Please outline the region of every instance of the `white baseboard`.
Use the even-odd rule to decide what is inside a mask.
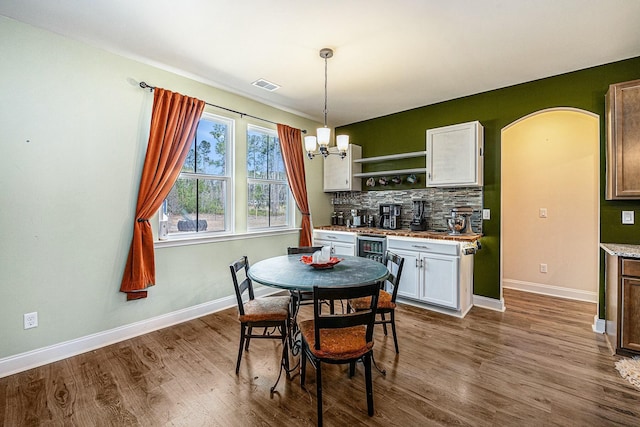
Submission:
[[[0,359],[0,378],[80,354],[170,326],[210,314],[237,305],[234,295],[215,300],[130,324],[45,347]],[[280,291],[267,287],[255,288],[255,296],[269,295]]]
[[[592,328],[593,332],[603,334],[606,332],[605,327],[606,323],[606,319],[600,319],[597,314],[595,315],[594,316],[594,322],[592,326]]]
[[[504,312],[506,308],[503,299],[498,300],[498,299],[491,298],[474,294],[472,301],[474,306],[501,312]]]
[[[541,294],[549,296],[569,299],[597,303],[598,301],[598,296],[597,292],[584,291],[574,289],[523,281],[508,279],[503,279],[502,286],[507,289],[512,289]]]

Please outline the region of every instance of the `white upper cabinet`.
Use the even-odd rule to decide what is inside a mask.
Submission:
[[[484,137],[483,126],[477,121],[470,122],[426,130],[426,162],[427,166],[426,187],[479,186],[483,186],[483,141]]]
[[[361,164],[354,161],[361,159],[362,154],[362,150],[360,146],[350,144],[345,158],[342,158],[338,155],[332,154],[324,159],[324,192],[351,191],[361,191],[361,178],[353,176],[359,174],[362,168]],[[329,151],[333,153],[337,152],[337,148],[333,147]]]

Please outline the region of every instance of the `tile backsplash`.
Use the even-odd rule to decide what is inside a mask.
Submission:
[[[483,187],[444,188],[438,187],[436,188],[355,192],[335,192],[332,198],[333,210],[337,212],[343,212],[347,219],[351,209],[360,209],[362,214],[374,216],[377,227],[379,219],[379,204],[393,203],[402,205],[401,220],[401,228],[408,229],[413,215],[413,199],[424,199],[427,224],[427,230],[447,231],[447,225],[445,216],[449,214],[451,208],[459,206],[470,206],[473,210],[471,221],[473,232],[482,233]]]

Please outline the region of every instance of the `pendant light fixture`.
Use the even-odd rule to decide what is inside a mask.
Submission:
[[[337,153],[329,151],[330,133],[330,128],[327,127],[327,115],[328,111],[327,106],[327,60],[333,56],[333,50],[329,48],[322,48],[319,53],[321,58],[323,58],[325,63],[324,108],[324,128],[317,128],[317,136],[305,136],[304,140],[305,148],[309,159],[313,159],[315,155],[321,154],[324,158],[331,154],[335,154],[340,155],[341,158],[344,158],[348,149],[349,141],[349,135],[338,135],[336,138],[336,144],[338,149]],[[315,150],[319,144],[319,151]]]

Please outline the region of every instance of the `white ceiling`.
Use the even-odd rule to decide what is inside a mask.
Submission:
[[[494,89],[628,58],[640,56],[640,0],[329,0],[312,2],[300,0],[1,0],[0,14],[133,58],[179,73],[230,91],[322,121],[324,78],[324,63],[318,52],[323,47],[334,48],[334,57],[328,60],[328,124],[333,127]],[[261,77],[282,86],[271,93],[250,84]]]

